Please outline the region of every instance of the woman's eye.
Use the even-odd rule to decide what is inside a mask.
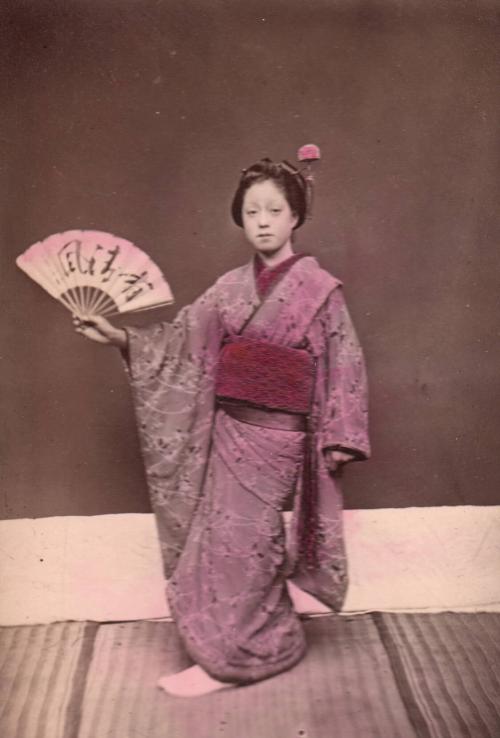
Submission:
[[[256,211],[254,210],[247,210],[246,213],[248,215],[255,215],[256,213]]]
[[[273,208],[272,211],[274,213],[280,213],[281,211],[281,209],[279,208]]]

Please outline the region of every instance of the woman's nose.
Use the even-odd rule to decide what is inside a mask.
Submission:
[[[269,218],[267,214],[263,213],[259,214],[258,223],[259,228],[264,228],[269,226]]]

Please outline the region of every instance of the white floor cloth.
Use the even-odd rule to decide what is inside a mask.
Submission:
[[[43,623],[64,620],[130,620],[168,617],[153,514],[121,514],[96,516],[76,516],[0,521],[0,625]],[[500,611],[500,506],[459,506],[453,507],[353,510],[345,512],[345,527],[351,586],[342,612],[348,613],[377,610],[390,611]],[[294,589],[292,595],[299,611],[320,614],[329,611],[310,596]]]

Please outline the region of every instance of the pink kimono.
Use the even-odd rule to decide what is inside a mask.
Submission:
[[[363,356],[343,299],[341,283],[321,268],[312,256],[289,259],[262,300],[254,262],[226,273],[193,304],[182,309],[174,321],[143,328],[127,328],[129,341],[128,368],[149,488],[159,534],[171,609],[188,654],[216,679],[247,684],[291,668],[305,653],[304,631],[286,590],[287,578],[337,611],[341,608],[348,583],[342,528],[342,500],[337,480],[327,470],[323,450],[334,447],[351,453],[354,460],[367,458],[370,454],[367,427],[367,388]],[[314,477],[315,486],[314,517],[309,518],[303,472],[306,432],[263,427],[232,418],[216,401],[217,364],[223,342],[237,335],[286,347],[305,347],[314,357],[316,369],[309,427],[315,452]],[[316,563],[312,566],[300,542],[313,518]],[[286,541],[281,512],[292,502],[293,508],[290,536]],[[269,269],[258,275],[261,288]]]

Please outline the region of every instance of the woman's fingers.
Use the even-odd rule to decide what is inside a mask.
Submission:
[[[107,341],[118,347],[123,348],[127,345],[127,333],[122,329],[118,329],[105,318],[101,316],[91,316],[91,320],[94,324],[96,330],[107,339]]]
[[[73,323],[76,332],[94,341],[105,344],[112,344],[122,348],[127,347],[127,335],[124,330],[115,328],[107,319],[102,316],[96,315],[84,315],[78,316],[73,314]]]
[[[352,455],[348,453],[336,451],[333,452],[333,457],[337,464],[341,464],[346,463],[352,460]]]
[[[330,472],[336,472],[343,464],[347,463],[352,460],[352,455],[347,453],[338,451],[328,450],[325,455],[326,459],[326,464]]]
[[[335,471],[336,467],[337,467],[337,463],[334,459],[331,450],[327,450],[324,455],[325,457],[325,462],[328,469],[331,472]]]
[[[89,316],[89,323],[96,327],[99,331],[105,335],[112,335],[116,330],[112,324],[108,320],[102,316]]]
[[[112,326],[100,316],[88,315],[80,315],[82,316],[73,315],[73,324],[76,332],[94,341],[106,344],[111,342],[111,339],[108,333],[113,330]]]
[[[111,341],[99,331],[94,328],[87,326],[83,326],[75,329],[76,332],[98,343],[107,344],[111,343]]]

